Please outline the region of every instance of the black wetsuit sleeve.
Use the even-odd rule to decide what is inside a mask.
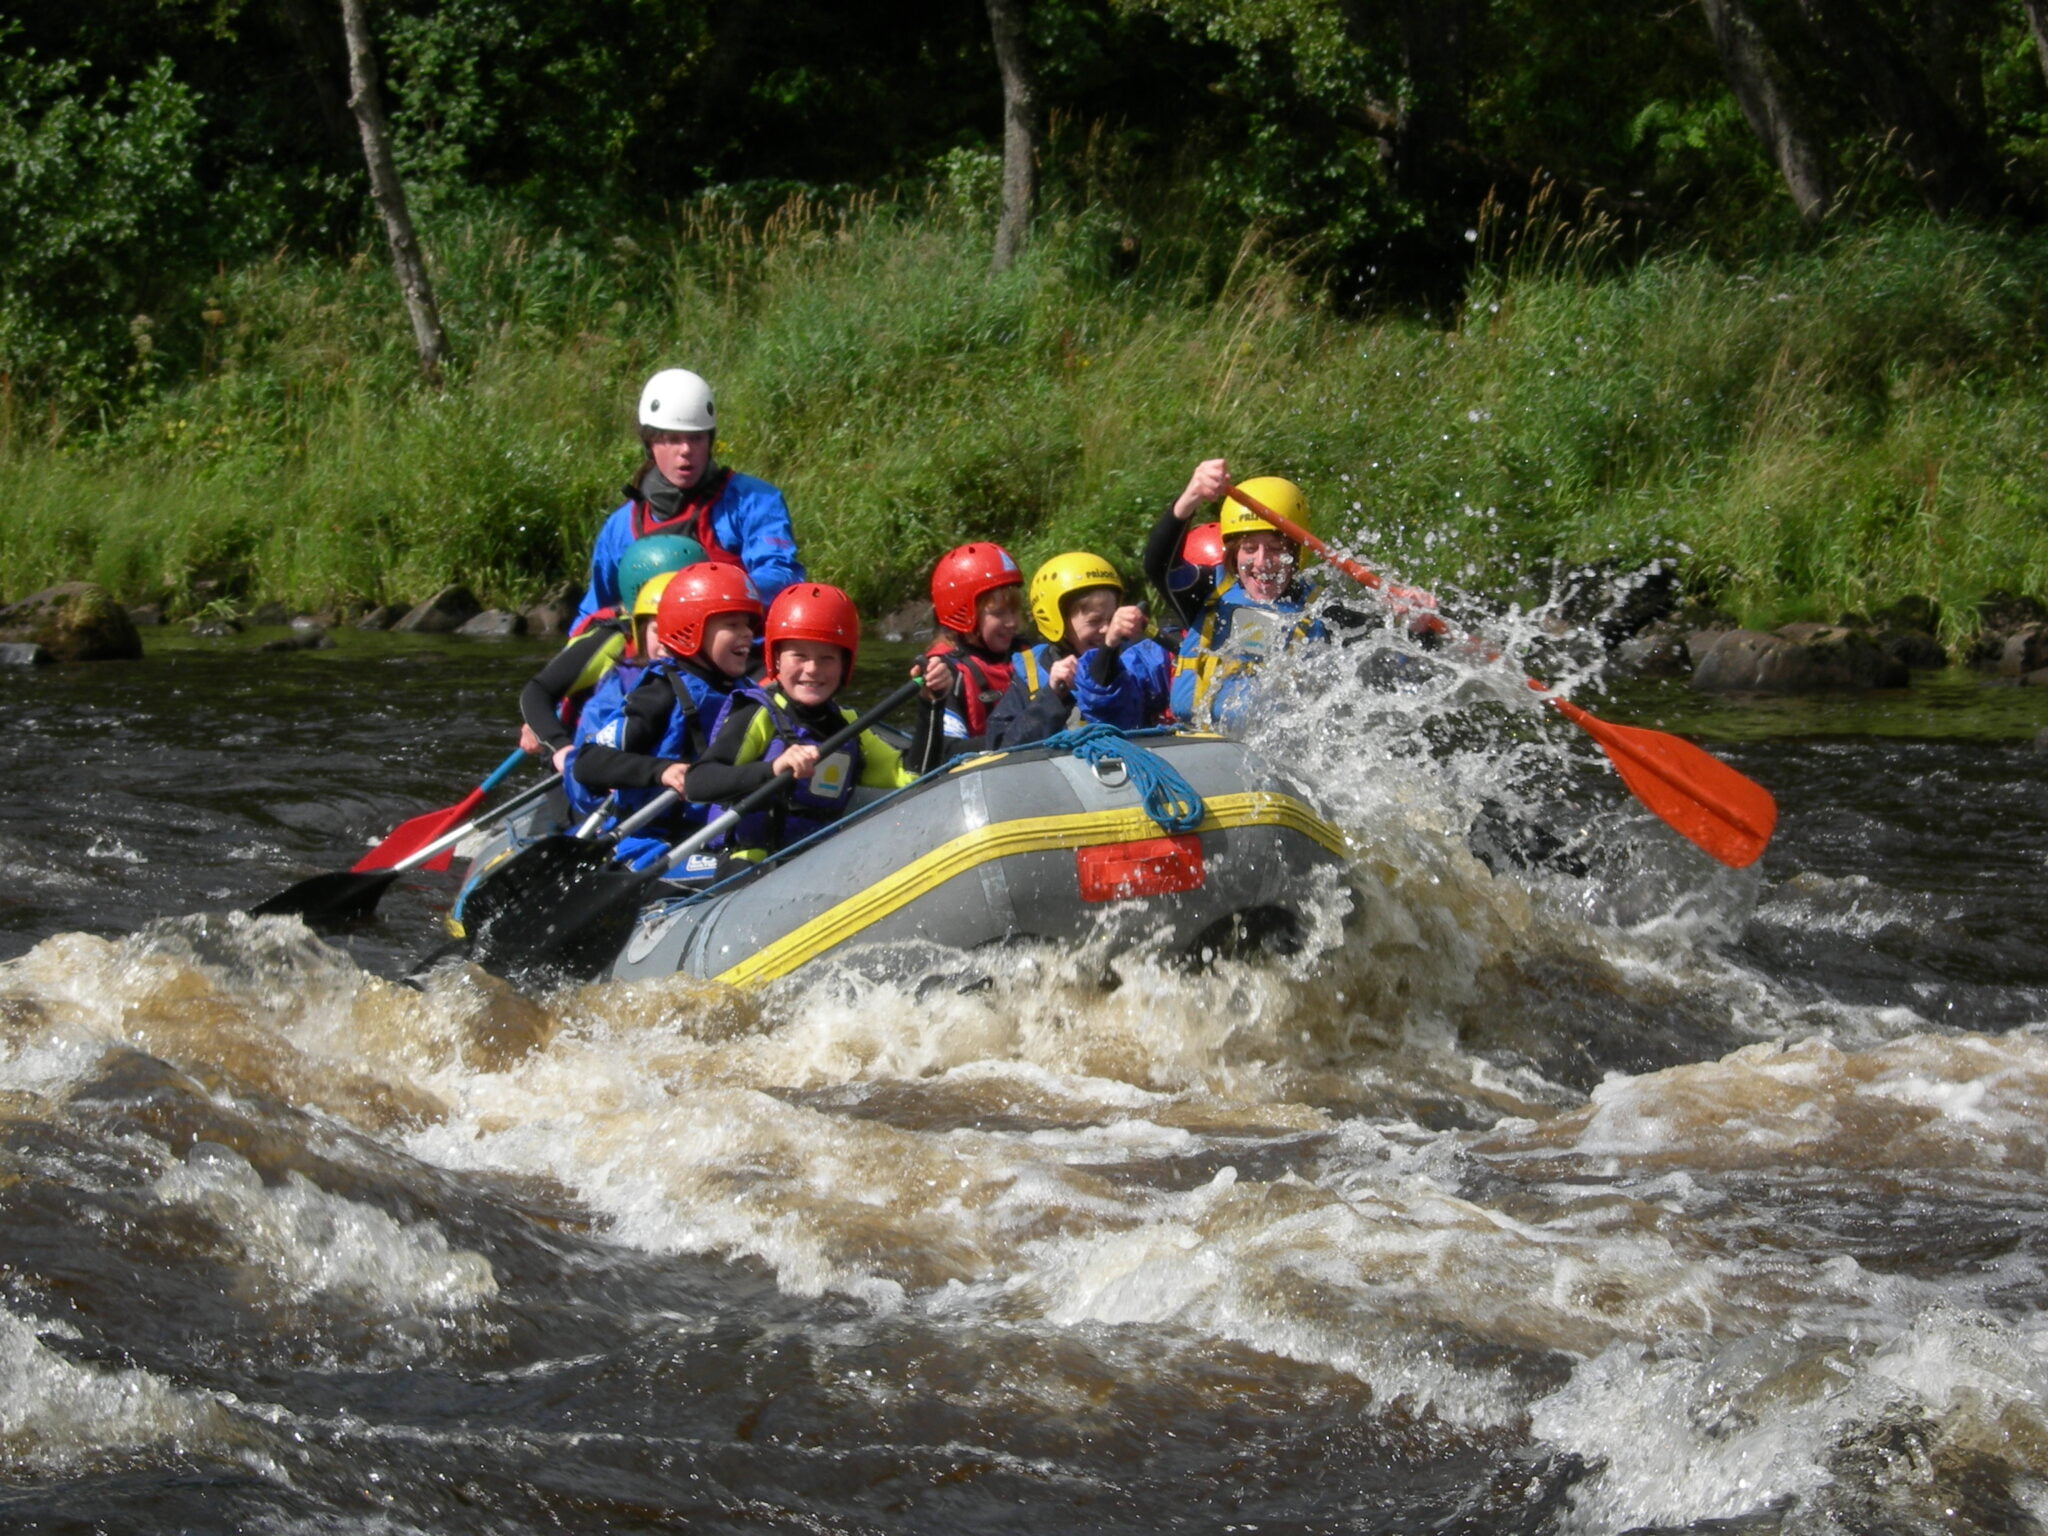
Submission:
[[[622,745],[616,748],[590,740],[574,755],[573,772],[579,783],[596,790],[653,788],[660,785],[662,772],[679,760],[651,755],[651,749],[660,743],[679,700],[671,679],[658,671],[647,675],[628,697],[623,716]]]
[[[551,752],[569,743],[573,737],[558,713],[561,701],[568,695],[593,655],[612,637],[603,627],[594,627],[555,654],[526,684],[520,696],[521,717]]]
[[[1013,674],[1010,687],[991,713],[985,738],[987,747],[994,750],[1020,746],[1043,740],[1063,729],[1073,706],[1071,698],[1047,682],[1035,697],[1031,695],[1021,668]]]
[[[1190,627],[1196,622],[1215,589],[1214,577],[1206,574],[1187,590],[1176,593],[1169,585],[1168,577],[1178,561],[1183,540],[1192,520],[1183,521],[1175,517],[1170,504],[1151,531],[1142,558],[1144,574],[1183,627]]]
[[[775,775],[772,765],[763,759],[739,765],[736,760],[749,728],[761,706],[756,704],[736,704],[702,757],[691,766],[686,780],[686,799],[693,803],[734,802],[769,782]]]
[[[1123,647],[1097,646],[1089,655],[1089,672],[1091,681],[1098,687],[1107,688],[1115,678]]]

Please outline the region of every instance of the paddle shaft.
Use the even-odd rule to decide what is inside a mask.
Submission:
[[[304,879],[249,909],[252,915],[297,915],[309,921],[336,921],[366,915],[402,873],[432,860],[477,828],[503,817],[543,796],[558,783],[558,776],[551,775],[491,811],[449,831],[396,863],[371,870],[332,871]]]
[[[1759,857],[1776,824],[1776,806],[1767,791],[1721,761],[1669,734],[1605,722],[1555,693],[1544,682],[1525,674],[1525,684],[1596,741],[1621,775],[1626,786],[1651,811],[1720,862],[1742,868]],[[1226,494],[1271,524],[1278,532],[1315,552],[1369,589],[1381,589],[1386,583],[1376,572],[1331,550],[1323,541],[1234,484]]]
[[[543,797],[559,782],[559,775],[550,775],[486,813],[450,830],[384,871],[395,875],[407,871],[452,848],[471,832],[485,825],[501,820],[512,812]]]

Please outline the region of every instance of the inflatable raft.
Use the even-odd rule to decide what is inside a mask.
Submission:
[[[1313,807],[1303,787],[1236,741],[1214,735],[1146,733],[1128,742],[1096,740],[1086,756],[1061,748],[1027,748],[965,759],[853,812],[830,829],[708,889],[661,896],[647,904],[609,971],[616,980],[684,974],[734,985],[763,985],[823,957],[854,959],[866,970],[902,971],[928,967],[934,949],[961,951],[1012,940],[1106,943],[1106,954],[1141,946],[1172,953],[1229,948],[1248,937],[1282,945],[1303,926],[1307,903],[1327,900],[1346,859],[1346,837]],[[515,823],[477,853],[463,895],[497,863],[546,827]],[[1154,793],[1163,779],[1176,787],[1179,816],[1160,824]],[[450,924],[460,928],[461,896]]]

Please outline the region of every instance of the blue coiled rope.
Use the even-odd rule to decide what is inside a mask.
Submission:
[[[1066,752],[1091,765],[1107,760],[1121,761],[1142,798],[1142,806],[1149,818],[1169,835],[1193,832],[1206,814],[1202,799],[1185,777],[1162,758],[1137,744],[1116,727],[1099,723],[1091,723],[1061,732],[1030,745]]]

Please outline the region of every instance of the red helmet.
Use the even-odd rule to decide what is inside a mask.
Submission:
[[[690,566],[672,576],[661,595],[655,618],[655,636],[674,655],[686,658],[697,656],[702,647],[706,622],[721,614],[742,613],[761,621],[765,610],[759,592],[743,567],[734,564],[704,563]]]
[[[1220,567],[1223,559],[1223,549],[1221,525],[1218,521],[1195,526],[1187,531],[1182,547],[1181,560],[1192,565],[1213,568]]]
[[[815,641],[838,646],[847,653],[842,683],[852,675],[859,644],[860,619],[852,601],[844,591],[834,586],[801,582],[784,589],[769,607],[765,627],[765,664],[769,678],[775,676],[779,643],[797,640]]]
[[[978,602],[984,593],[1008,586],[1021,586],[1023,578],[1015,561],[1005,549],[993,543],[970,543],[953,549],[939,559],[932,574],[931,593],[937,624],[962,634],[972,634],[976,626]]]

